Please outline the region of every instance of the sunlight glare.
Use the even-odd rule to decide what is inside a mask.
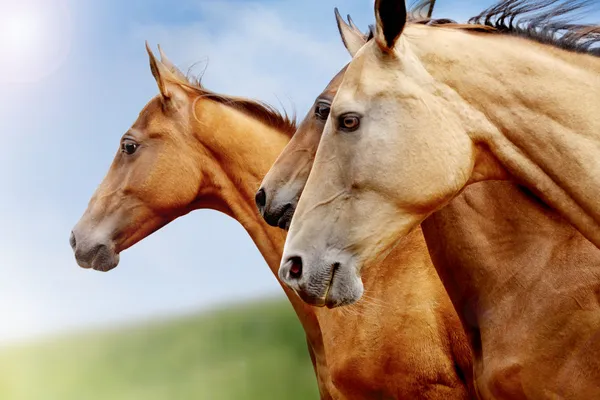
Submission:
[[[17,54],[18,56],[22,52],[32,51],[40,46],[41,40],[41,33],[39,17],[31,12],[23,12],[19,14],[16,13],[6,20],[1,27],[2,31],[0,46],[2,53]]]
[[[2,59],[0,66],[0,82],[14,83],[29,82],[35,82],[53,73],[62,63],[68,52],[70,41],[70,23],[65,3],[61,0],[22,0],[17,2],[6,0],[0,0],[0,52]]]

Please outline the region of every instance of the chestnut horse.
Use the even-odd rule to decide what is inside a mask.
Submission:
[[[215,94],[188,79],[161,54],[162,61],[157,60],[148,48],[151,69],[161,92],[142,109],[137,120],[121,139],[118,151],[108,173],[93,196],[85,213],[72,232],[71,241],[79,266],[107,272],[118,264],[118,254],[171,221],[195,209],[208,208],[223,212],[239,221],[248,232],[276,277],[286,233],[266,225],[254,207],[254,195],[260,182],[295,130],[294,124],[269,107],[254,101]],[[473,397],[471,352],[459,320],[433,268],[422,234],[416,231],[405,239],[403,248],[390,256],[378,271],[364,276],[368,291],[377,294],[347,310],[329,310],[309,307],[288,289],[284,289],[304,328],[322,399],[464,399]],[[397,292],[394,282],[412,281],[406,293]]]
[[[436,268],[460,316],[474,350],[475,380],[480,397],[487,399],[524,399],[557,398],[582,399],[600,398],[600,311],[597,295],[600,290],[600,251],[577,231],[523,187],[507,182],[482,182],[468,187],[444,208],[426,219],[422,228]],[[261,209],[266,220],[288,226],[311,170],[331,106],[343,78],[344,68],[319,97],[288,145],[264,179],[260,189]],[[352,55],[366,43],[362,34],[342,21],[338,13],[337,18],[344,43]],[[399,292],[404,290],[406,283],[397,283]],[[448,20],[433,20],[433,24],[452,22]],[[369,273],[374,268],[367,268],[362,273]]]

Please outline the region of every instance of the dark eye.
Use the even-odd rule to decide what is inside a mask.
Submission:
[[[339,125],[340,129],[345,131],[350,132],[354,131],[358,129],[360,125],[360,118],[358,115],[354,114],[345,114],[339,117]]]
[[[121,145],[121,150],[125,153],[129,155],[131,155],[135,153],[139,146],[138,144],[131,140],[124,140]]]
[[[315,109],[315,114],[317,118],[324,121],[328,118],[330,111],[330,104],[326,102],[321,101],[316,104]]]

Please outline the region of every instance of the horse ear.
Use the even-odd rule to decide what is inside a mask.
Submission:
[[[164,66],[176,77],[184,82],[187,80],[187,77],[182,73],[180,69],[175,66],[167,57],[164,53],[160,45],[161,44],[158,44],[158,48],[159,52],[161,58],[160,63]]]
[[[356,25],[349,14],[348,13],[347,18],[348,22],[351,28],[352,28],[358,32],[360,32],[360,30]]]
[[[366,42],[362,34],[356,29],[355,29],[346,23],[341,16],[337,8],[335,8],[335,15],[338,28],[343,42],[346,48],[352,57],[356,56],[355,55]]]
[[[391,51],[402,32],[407,22],[407,13],[405,0],[375,0],[376,32],[376,40],[383,51]]]
[[[148,53],[149,57],[151,71],[157,83],[160,92],[164,100],[170,99],[170,94],[167,88],[166,80],[165,67],[157,61],[149,46],[146,40],[146,49]]]

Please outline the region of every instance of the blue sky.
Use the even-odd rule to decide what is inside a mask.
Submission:
[[[43,35],[57,50],[41,62],[0,66],[0,140],[0,181],[2,189],[0,200],[0,342],[21,339],[77,328],[118,324],[153,317],[185,313],[222,303],[264,296],[282,296],[282,291],[249,237],[237,222],[215,211],[201,210],[179,219],[122,254],[120,266],[107,274],[78,268],[68,244],[68,234],[87,206],[88,200],[110,165],[122,133],[127,130],[145,103],[158,92],[150,73],[143,41],[161,45],[171,60],[185,70],[200,61],[210,60],[203,81],[208,88],[221,93],[251,97],[295,108],[301,117],[332,76],[349,60],[338,36],[333,16],[333,6],[338,6],[343,14],[349,13],[362,29],[372,22],[372,0],[271,1],[187,0],[172,2],[153,0],[106,1],[46,0],[21,0],[20,4],[32,4],[48,11],[63,10]],[[494,1],[439,0],[436,15],[464,20]],[[10,72],[27,78],[26,82],[5,78],[11,65],[17,69]],[[11,0],[0,0],[0,15],[6,15]],[[201,63],[193,70],[200,72],[205,64]]]

